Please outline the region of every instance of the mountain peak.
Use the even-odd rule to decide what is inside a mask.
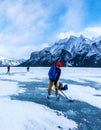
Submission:
[[[57,42],[55,42],[52,46],[47,48],[47,49],[48,50],[44,49],[36,53],[34,52],[31,53],[31,58],[24,63],[20,65],[24,66],[28,66],[26,65],[33,66],[50,66],[54,64],[57,60],[62,62],[64,67],[68,65],[71,66],[94,67],[101,67],[101,58],[100,51],[101,45],[99,41],[97,44],[92,45],[93,41],[88,38],[86,38],[82,35],[79,36],[81,37],[71,36],[70,37],[70,38],[61,39]]]
[[[2,56],[0,56],[0,66],[10,66],[8,65],[12,66],[16,66],[22,63],[23,62],[25,62],[25,60],[23,59],[16,60],[12,59],[9,58],[9,59]]]

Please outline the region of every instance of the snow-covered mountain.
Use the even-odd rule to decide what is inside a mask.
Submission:
[[[10,59],[0,56],[0,66],[8,66],[8,65],[12,66],[16,66],[24,62],[26,60],[22,59],[17,60],[11,59]]]
[[[54,64],[55,62],[59,60],[60,61],[63,63],[63,66],[72,66],[89,67],[101,67],[101,37],[97,38],[92,40],[84,37],[81,35],[80,37],[72,36],[71,35],[69,39],[62,39],[52,45],[51,47],[45,48],[43,50],[36,52],[32,52],[29,60],[20,65],[24,66],[28,66],[26,65],[33,66],[50,66]]]

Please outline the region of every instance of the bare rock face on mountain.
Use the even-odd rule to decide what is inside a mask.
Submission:
[[[44,49],[40,51],[34,52],[31,53],[30,59],[29,59],[20,66],[49,66],[53,65],[56,61],[61,61],[63,64],[63,66],[67,66],[84,67],[101,67],[101,39],[100,37],[94,40],[91,40],[82,36],[78,37],[72,36],[71,35],[69,39],[64,39],[60,40],[52,45],[53,46]]]

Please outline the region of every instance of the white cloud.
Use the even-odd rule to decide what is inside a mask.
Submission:
[[[99,26],[95,27],[91,27],[85,28],[83,32],[81,32],[82,34],[90,38],[95,38],[101,36],[101,26],[97,27]]]
[[[70,32],[66,32],[64,33],[62,32],[58,34],[56,39],[61,39],[68,38],[72,35],[77,36],[77,33],[76,33],[72,31],[68,31]]]
[[[76,31],[81,29],[84,21],[85,19],[85,14],[86,16],[85,9],[86,9],[84,5],[86,3],[82,2],[84,1],[78,0],[78,2],[74,0],[70,0],[72,1],[69,1],[66,3],[67,7],[67,11],[65,15],[61,17],[62,28],[60,29],[63,31],[68,31],[66,30],[71,31],[72,30]]]
[[[44,9],[40,2],[37,1],[33,2],[29,2],[26,4],[24,4],[24,0],[16,1],[15,2],[9,1],[9,2],[5,0],[0,5],[0,15],[2,15],[2,19],[3,19],[0,23],[1,23],[0,28],[1,29],[0,34],[0,45],[1,45],[3,49],[2,50],[4,51],[0,51],[0,54],[3,55],[7,55],[6,57],[11,55],[12,58],[12,50],[15,50],[16,53],[15,57],[18,58],[22,57],[26,54],[25,53],[27,54],[29,49],[27,49],[26,46],[32,50],[32,48],[36,48],[37,50],[36,43],[38,46],[38,41],[40,44],[41,39],[43,39],[43,35],[44,29],[46,29],[47,24],[45,23],[48,15],[47,16],[48,11],[46,11],[45,7]],[[21,51],[20,57],[18,53],[20,49]],[[8,46],[7,48],[5,47]],[[23,49],[25,49],[26,47],[26,50]]]
[[[64,33],[64,32],[58,34],[56,38],[57,39],[61,39],[68,38],[72,35],[77,36],[84,35],[86,37],[91,38],[89,39],[95,38],[101,36],[101,26],[99,27],[90,27],[86,28],[83,30],[79,32],[74,31],[76,32],[73,31],[69,31]]]
[[[85,29],[84,24],[86,13],[86,7],[84,1],[78,0],[66,0],[57,0],[53,1],[45,0],[44,1],[40,0],[26,1],[28,0],[18,0],[14,1],[10,0],[4,0],[1,2],[0,0],[0,46],[2,50],[0,50],[0,55],[2,56],[11,57],[12,59],[12,55],[16,58],[22,58],[29,57],[29,56],[32,51],[36,51],[44,47],[48,47],[48,44],[44,44],[55,40],[56,39],[68,37],[68,36],[73,35],[80,36],[78,35],[83,34],[87,36],[93,36],[93,35],[97,36],[97,34],[100,34],[100,29],[96,27],[97,28],[86,28]]]

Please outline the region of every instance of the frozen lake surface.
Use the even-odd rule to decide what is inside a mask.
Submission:
[[[45,97],[47,97],[48,81],[48,72],[49,68],[47,67],[31,67],[28,73],[26,67],[11,67],[10,73],[6,73],[8,68],[2,67],[0,69],[0,124],[0,128],[3,130],[59,130],[100,130],[101,128],[101,68],[74,68],[62,67],[62,73],[60,79],[60,81],[64,84],[68,84],[68,90],[64,91],[63,91],[66,95],[71,97],[76,101],[72,102],[69,102],[60,92],[60,100],[58,101],[56,100],[55,95],[54,88],[53,86],[52,93],[53,97],[49,100]]]

